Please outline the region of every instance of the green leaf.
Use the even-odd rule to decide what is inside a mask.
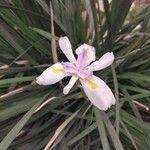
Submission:
[[[79,110],[74,113],[68,118],[58,127],[53,136],[48,143],[45,148],[45,149],[49,149],[53,143],[56,139],[61,133],[70,122],[71,121],[72,121],[75,116],[76,116],[79,111]]]
[[[15,83],[19,83],[23,82],[30,81],[34,80],[36,77],[37,76],[29,76],[27,77],[19,77],[6,79],[0,80],[0,85],[9,84]]]
[[[51,34],[43,30],[36,28],[30,27],[30,29],[36,32],[44,37],[49,40],[52,40],[54,38],[56,40],[60,39],[58,37]]]
[[[129,79],[135,81],[140,81],[138,82],[142,81],[140,82],[144,81],[149,83],[150,81],[150,77],[145,75],[139,74],[140,73],[128,72],[130,73],[125,73],[121,75],[118,75],[118,78],[125,79]]]
[[[22,118],[11,130],[7,135],[2,141],[0,144],[0,148],[3,150],[7,150],[10,145],[15,138],[16,138],[18,134],[24,126],[34,113],[35,111],[41,103],[41,102],[45,100],[45,98],[50,94],[47,94],[47,95],[34,105]]]
[[[122,24],[123,24],[128,13],[131,5],[132,4],[132,0],[125,0],[127,1],[121,0],[113,0],[112,3],[111,19],[112,20],[111,24],[112,22],[112,35],[113,37],[117,34],[119,30],[122,26]]]
[[[94,107],[94,111],[96,119],[96,124],[97,124],[100,137],[102,144],[103,150],[109,150],[110,148],[107,137],[106,130],[105,129],[103,120],[101,114],[100,110],[98,108]]]
[[[67,145],[70,146],[80,140],[82,140],[80,139],[84,137],[95,129],[97,128],[97,127],[96,123],[93,123],[92,125],[87,128],[77,135],[70,140],[69,140]]]
[[[108,117],[105,113],[106,112],[102,112],[103,121],[105,125],[112,140],[116,150],[124,150],[123,146],[115,130]]]
[[[9,32],[1,25],[0,26],[0,33],[3,38],[15,49],[18,53],[22,54],[24,51],[24,49],[17,43]],[[27,54],[26,53],[25,58],[27,58],[33,65],[37,65],[39,64],[35,61],[34,61],[32,57]]]

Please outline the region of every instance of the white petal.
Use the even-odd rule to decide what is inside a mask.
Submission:
[[[116,101],[114,96],[112,92],[109,87],[108,87],[104,81],[99,78],[95,76],[92,76],[92,77],[86,80],[80,80],[84,90],[87,96],[91,102],[91,103],[97,107],[101,110],[105,110],[104,111],[108,109],[111,105],[115,104],[115,100]]]
[[[74,76],[72,76],[68,84],[64,87],[63,92],[65,95],[68,94],[71,89],[77,80],[78,78]]]
[[[83,44],[77,48],[76,51],[76,53],[79,57],[79,53],[80,54],[85,50],[87,50],[86,54],[87,58],[86,65],[85,63],[86,66],[90,64],[91,62],[95,60],[95,48],[92,46],[85,44]]]
[[[102,56],[99,60],[92,63],[88,68],[90,71],[97,71],[105,68],[109,66],[113,63],[114,59],[114,56],[112,52],[108,52]]]
[[[57,63],[53,65],[45,70],[40,76],[36,78],[36,82],[41,85],[50,85],[60,81],[61,80],[66,76],[67,76],[64,71],[63,67],[61,63]]]
[[[75,63],[76,63],[76,60],[72,50],[71,44],[68,38],[69,37],[64,36],[66,37],[61,37],[59,40],[59,44],[60,48],[65,55],[68,59],[70,62]]]

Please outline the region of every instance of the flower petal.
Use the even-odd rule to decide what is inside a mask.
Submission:
[[[41,85],[50,85],[60,81],[61,80],[66,76],[67,76],[64,71],[63,67],[61,63],[57,63],[53,65],[45,70],[40,76],[36,78],[36,82]]]
[[[99,60],[92,63],[88,68],[90,71],[97,71],[105,68],[112,64],[114,60],[114,56],[112,52],[108,52],[102,56]]]
[[[64,87],[63,92],[65,95],[68,94],[71,89],[75,83],[77,81],[78,77],[72,76],[68,84]]]
[[[75,63],[76,63],[76,60],[72,50],[70,41],[69,41],[68,37],[64,36],[66,37],[61,37],[59,40],[59,45],[62,51],[68,59],[70,62]]]
[[[93,72],[90,71],[86,69],[85,69],[83,70],[82,70],[78,72],[78,76],[82,79],[84,79],[88,78],[93,75]]]
[[[97,77],[93,75],[91,78],[84,80],[80,80],[80,81],[87,96],[91,102],[91,103],[97,107],[101,110],[105,110],[104,111],[108,109],[111,105],[115,104],[115,100],[116,101],[114,96],[112,92],[109,87],[108,87],[104,81]]]
[[[80,59],[79,57],[81,57],[81,59],[84,55],[84,63],[83,67],[85,67],[91,63],[91,62],[95,60],[95,48],[89,45],[85,44],[84,44],[80,46],[76,49],[76,53],[78,56],[78,63]],[[81,55],[84,54],[83,56]],[[86,50],[86,54],[85,52]]]
[[[63,62],[62,64],[65,72],[69,74],[75,74],[76,72],[76,68],[74,64],[69,62]]]

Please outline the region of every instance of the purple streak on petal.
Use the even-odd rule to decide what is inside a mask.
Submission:
[[[86,56],[87,49],[84,48],[82,52],[78,55],[77,63],[76,64],[77,70],[80,70],[85,67],[87,59],[87,54]]]
[[[83,79],[89,78],[89,77],[93,75],[93,72],[86,69],[78,71],[78,76]]]
[[[66,63],[62,63],[62,65],[66,73],[71,73],[72,74],[76,73],[76,68],[74,64],[69,62],[64,62]]]

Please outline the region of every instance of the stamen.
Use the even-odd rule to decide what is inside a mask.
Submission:
[[[89,83],[89,86],[93,89],[97,89],[99,87],[98,84],[97,84],[91,80],[87,79],[85,80],[88,85]]]

